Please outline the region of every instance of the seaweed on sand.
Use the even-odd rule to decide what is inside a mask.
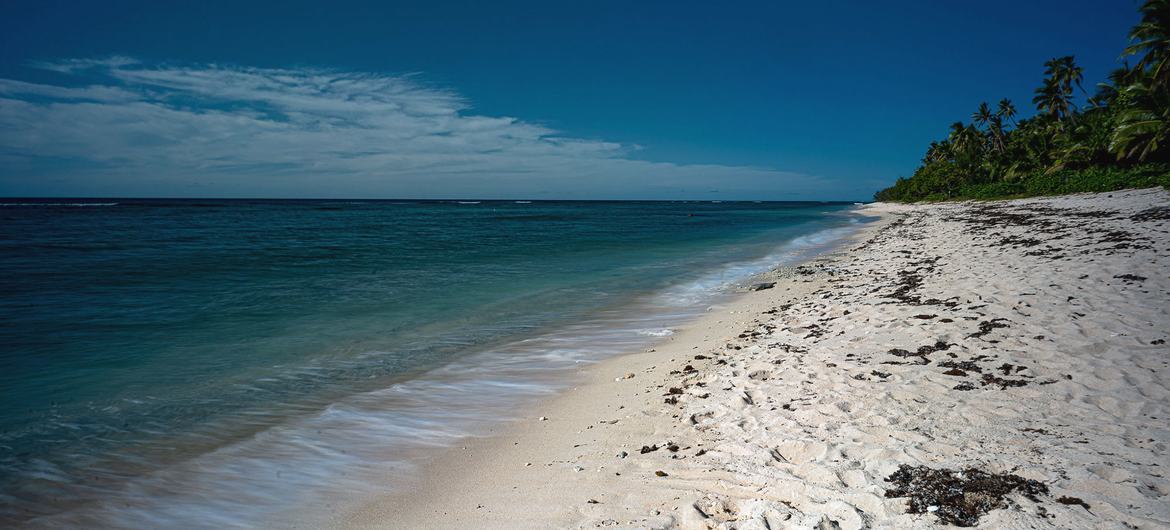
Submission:
[[[997,329],[1010,327],[1008,324],[1002,323],[1007,320],[1003,318],[994,318],[994,319],[978,322],[979,331],[968,335],[967,338],[980,338],[992,332],[992,330]]]
[[[1045,484],[1013,474],[993,474],[972,468],[964,470],[934,469],[924,466],[912,466],[904,464],[886,479],[894,485],[885,494],[886,498],[909,497],[908,513],[933,513],[943,523],[966,527],[977,525],[980,517],[994,509],[1005,508],[1009,506],[1006,496],[1014,491],[1035,502],[1039,502],[1038,495],[1048,495],[1048,488]]]

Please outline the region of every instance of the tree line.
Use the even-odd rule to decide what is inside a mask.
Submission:
[[[1038,113],[1029,118],[1019,120],[1014,102],[1004,98],[995,104],[981,103],[972,115],[970,123],[954,122],[946,138],[930,143],[920,165],[910,178],[899,178],[894,185],[875,193],[875,200],[909,202],[922,200],[979,199],[1094,191],[1170,185],[1170,0],[1149,0],[1140,8],[1141,20],[1130,32],[1131,43],[1122,52],[1122,66],[1116,69],[1090,95],[1083,86],[1083,68],[1077,65],[1073,56],[1056,57],[1044,63],[1044,79],[1031,101]],[[1078,93],[1087,101],[1082,107],[1075,104]]]

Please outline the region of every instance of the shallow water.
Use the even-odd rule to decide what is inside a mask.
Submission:
[[[823,250],[859,223],[847,204],[485,201],[273,201],[7,200],[0,208],[0,433],[0,523],[91,526],[244,526],[293,520],[306,525],[305,512],[327,514],[342,497],[363,489],[394,487],[432,447],[482,432],[528,400],[555,391],[573,366],[648,345],[727,294],[731,286],[775,265]]]

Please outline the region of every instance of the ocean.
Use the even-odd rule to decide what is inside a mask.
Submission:
[[[866,221],[843,202],[671,202],[0,199],[0,526],[240,527],[324,522],[305,518],[336,512],[347,497],[398,486],[430,453],[510,419],[524,406],[565,386],[579,366],[648,346],[726,298],[760,272],[826,251]]]

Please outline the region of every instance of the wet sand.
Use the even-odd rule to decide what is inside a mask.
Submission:
[[[625,355],[582,368],[576,386],[526,412],[526,420],[500,425],[490,436],[468,440],[427,463],[411,488],[368,500],[358,512],[338,514],[342,526],[368,528],[927,528],[944,522],[1000,528],[1162,528],[1170,526],[1170,290],[1170,194],[1159,189],[1001,202],[912,206],[875,204],[864,212],[883,216],[846,249],[770,275],[775,287],[743,295],[680,330],[650,351]]]

